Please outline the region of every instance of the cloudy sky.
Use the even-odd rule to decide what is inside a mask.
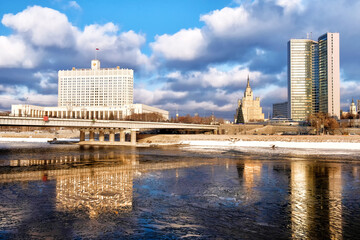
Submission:
[[[305,38],[310,31],[314,40],[326,32],[340,32],[341,82],[341,108],[347,111],[352,98],[360,99],[360,11],[360,1],[356,0],[197,0],[119,0],[96,1],[80,0],[75,1],[61,0],[16,0],[0,2],[0,110],[9,110],[12,104],[26,103],[47,106],[57,106],[57,71],[61,69],[82,68],[90,68],[90,62],[94,57],[95,48],[99,48],[98,55],[102,67],[113,67],[118,66],[135,69],[134,87],[135,91],[135,102],[154,106],[169,110],[172,116],[178,111],[180,115],[197,113],[201,116],[208,115],[214,112],[216,116],[232,119],[237,105],[237,100],[242,97],[248,74],[255,96],[261,97],[261,104],[266,117],[271,110],[274,103],[287,101],[286,61],[287,57],[287,41],[291,38]]]

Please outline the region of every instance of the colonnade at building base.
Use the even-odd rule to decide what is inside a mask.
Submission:
[[[111,128],[83,128],[81,129],[80,130],[80,142],[77,144],[84,145],[128,145],[135,146],[136,144],[136,135],[139,130],[140,129],[133,129]],[[126,132],[130,132],[130,141],[126,141]],[[119,133],[119,141],[115,141],[115,135]],[[89,136],[88,141],[85,140],[86,133],[89,133]],[[105,135],[108,135],[108,141],[105,141]],[[98,134],[98,140],[94,139],[96,134]]]

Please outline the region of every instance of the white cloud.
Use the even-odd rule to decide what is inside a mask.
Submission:
[[[189,100],[183,104],[178,104],[168,103],[164,105],[163,106],[164,109],[172,110],[173,111],[178,109],[181,112],[192,112],[200,110],[204,110],[208,113],[212,111],[216,111],[225,112],[234,110],[234,105],[230,103],[225,105],[218,105],[212,101],[203,101]]]
[[[233,108],[237,106],[238,99],[240,99],[243,97],[244,91],[246,89],[240,89],[239,87],[238,91],[233,91],[235,92],[230,93],[222,89],[216,89],[215,93],[214,94],[214,99],[218,101],[224,101],[225,98],[229,104],[233,106]]]
[[[81,10],[81,8],[79,4],[75,1],[69,1],[69,4],[68,4],[70,8],[73,8],[77,10]]]
[[[166,75],[167,78],[180,79],[181,77],[181,72],[179,71],[174,71],[176,72],[171,72]]]
[[[31,41],[31,43],[37,46],[45,47],[52,46],[56,46],[62,48],[68,47],[72,45],[74,40],[73,31],[74,30],[72,26],[68,21],[67,16],[55,10],[49,8],[45,8],[38,6],[32,6],[34,7],[29,7],[23,11],[15,15],[11,14],[5,14],[2,19],[2,24],[13,29],[27,40]]]
[[[197,28],[193,29],[186,29],[188,30],[183,29],[173,35],[164,34],[160,36],[156,36],[156,41],[150,44],[151,47],[155,53],[155,54],[164,56],[166,58],[172,60],[191,60],[201,55],[205,49],[206,45],[206,40],[203,35],[201,30]]]
[[[37,65],[39,61],[43,54],[41,50],[36,51],[29,45],[20,37],[16,36],[4,37],[6,36],[0,36],[0,47],[1,51],[0,58],[0,67],[13,68],[32,68]]]
[[[143,86],[135,90],[135,97],[137,101],[146,104],[155,104],[156,106],[170,111],[181,110],[181,114],[184,114],[203,110],[210,111],[231,112],[235,110],[237,106],[237,100],[242,98],[248,75],[250,75],[250,83],[252,87],[261,98],[267,97],[268,92],[278,90],[279,87],[271,84],[264,84],[260,86],[261,78],[268,77],[260,72],[253,71],[252,73],[247,67],[239,65],[228,66],[220,65],[222,66],[210,67],[203,71],[192,71],[185,73],[178,71],[168,73],[164,76],[172,80],[159,87],[161,88],[149,91]]]
[[[243,85],[247,81],[247,77],[250,76],[252,83],[257,83],[262,75],[261,72],[254,71],[252,72],[247,68],[240,65],[237,65],[227,71],[220,70],[216,67],[210,67],[205,71],[193,71],[183,74],[179,72],[175,72],[168,74],[169,79],[170,78],[176,79],[180,82],[185,85],[194,85],[201,86],[205,88],[207,87],[220,88],[231,86],[238,86]]]
[[[57,82],[57,73],[55,72],[36,72],[35,74],[34,72],[34,77],[39,79],[40,80],[39,84],[42,89],[57,89],[58,85],[56,84],[58,83],[53,83],[50,81],[56,79],[56,82]]]
[[[182,29],[172,35],[164,34],[155,38],[155,42],[150,44],[155,56],[161,56],[169,61],[193,61],[197,63],[199,61],[208,62],[219,60],[228,60],[241,57],[250,52],[260,55],[270,50],[275,46],[278,47],[282,40],[286,43],[287,39],[282,39],[292,31],[297,31],[302,32],[307,25],[297,25],[293,18],[294,12],[299,13],[305,12],[306,8],[301,0],[268,0],[264,1],[254,1],[250,4],[240,2],[240,6],[232,8],[227,7],[209,12],[200,16],[200,21],[204,22],[203,28],[187,29]],[[249,59],[253,56],[249,54]]]
[[[135,91],[135,102],[150,105],[158,105],[162,102],[160,101],[169,100],[174,100],[183,99],[188,96],[186,95],[189,93],[182,91],[178,92],[170,90],[164,90],[158,89],[151,91],[144,88],[135,88],[134,93]]]
[[[103,58],[105,58],[109,61],[120,64],[129,63],[132,65],[141,66],[147,68],[151,68],[149,58],[141,52],[140,48],[146,41],[144,35],[136,33],[132,30],[118,34],[118,26],[112,23],[108,23],[104,25],[99,25],[95,24],[86,26],[83,32],[77,32],[77,49],[89,57],[95,48],[100,48],[99,55]]]
[[[12,104],[30,104],[42,106],[57,106],[57,94],[41,94],[34,90],[27,88],[29,87],[17,85],[9,87],[0,84],[0,90],[5,92],[0,95],[0,108],[5,109],[10,109]]]
[[[224,36],[230,34],[230,35],[239,33],[239,31],[243,31],[243,27],[249,24],[249,14],[245,9],[241,6],[236,8],[232,8],[226,7],[220,10],[216,10],[208,14],[202,15],[200,18],[200,20],[205,22],[207,27],[211,30],[212,34],[219,36]]]
[[[69,57],[61,54],[67,54],[67,50],[73,50],[72,60],[74,61],[92,58],[95,48],[100,48],[101,60],[112,62],[117,65],[125,64],[128,66],[140,66],[145,69],[151,69],[152,67],[148,57],[140,51],[142,46],[146,42],[145,35],[135,33],[134,31],[120,32],[118,26],[110,22],[103,25],[94,24],[86,26],[83,31],[74,26],[70,23],[65,15],[53,9],[38,6],[29,7],[23,11],[16,14],[5,14],[2,19],[2,23],[7,27],[14,29],[13,35],[7,36],[0,36],[0,48],[3,52],[0,56],[0,67],[11,67],[34,68],[45,62],[52,62],[60,63],[52,60],[56,58],[58,62],[63,57],[64,59]]]
[[[302,0],[276,0],[276,4],[284,8],[285,15],[286,14],[288,14],[294,12],[292,11],[300,12],[304,10],[305,9],[305,5],[304,7]]]
[[[15,93],[15,89],[12,87],[8,86],[0,85],[0,91],[2,92],[6,92],[8,94],[13,94]]]
[[[254,93],[257,96],[261,96],[262,99],[272,99],[277,101],[278,102],[273,102],[271,103],[276,103],[283,102],[287,101],[287,87],[282,87],[275,85],[271,85],[264,89],[255,90]]]
[[[353,98],[354,98],[354,101],[358,99],[360,99],[360,86],[359,82],[355,81],[341,81],[340,95],[342,99],[342,101],[348,105],[350,104]]]
[[[77,46],[83,49],[94,49],[97,47],[103,49],[115,44],[117,38],[116,34],[118,30],[118,28],[115,24],[111,23],[108,23],[104,25],[92,24],[94,25],[89,25],[85,27],[83,32],[79,31],[77,33],[77,39],[76,37],[77,43],[76,41]]]

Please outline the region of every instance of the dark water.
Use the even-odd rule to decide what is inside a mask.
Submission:
[[[21,143],[0,144],[0,238],[43,239],[204,239],[360,239],[360,158],[356,155],[326,156],[279,154],[275,151],[271,152],[245,152],[230,150],[222,150],[205,152],[198,150],[194,151],[178,148],[83,148],[73,146]]]

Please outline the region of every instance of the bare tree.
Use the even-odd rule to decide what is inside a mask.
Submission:
[[[336,129],[340,128],[339,127],[339,124],[337,120],[334,118],[329,116],[329,114],[321,113],[317,113],[309,116],[308,121],[315,130],[317,135],[330,133],[328,134],[334,134]]]

